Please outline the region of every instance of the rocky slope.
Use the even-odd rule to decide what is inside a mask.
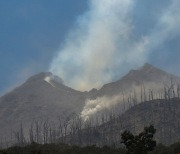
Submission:
[[[86,104],[87,99],[95,99],[105,96],[109,98],[108,106],[106,103],[106,109],[108,109],[111,104],[111,96],[118,96],[117,102],[119,98],[122,100],[121,92],[127,93],[132,90],[132,92],[135,88],[137,93],[141,93],[138,89],[145,85],[147,89],[158,89],[164,85],[168,86],[170,81],[178,85],[180,78],[165,72],[149,64],[145,64],[144,66],[137,70],[133,70],[119,80],[115,82],[104,85],[101,89],[98,90],[94,89],[89,92],[83,92],[77,91],[68,87],[64,85],[62,79],[50,73],[41,73],[34,76],[30,78],[23,84],[0,98],[0,138],[10,138],[13,134],[19,127],[22,122],[25,134],[29,133],[29,128],[32,122],[38,121],[42,122],[48,119],[51,121],[56,121],[59,116],[63,120],[75,113],[80,114]],[[120,108],[119,104],[116,102],[116,108]],[[97,106],[99,105],[97,101]],[[90,108],[91,111],[91,105]]]
[[[85,97],[84,93],[77,91],[63,85],[61,79],[55,77],[50,73],[41,73],[29,78],[22,86],[18,87],[11,92],[7,94],[0,98],[0,119],[1,117],[0,124],[1,128],[0,129],[0,133],[1,137],[10,135],[11,131],[15,132],[22,122],[24,129],[24,131],[28,133],[26,128],[29,128],[30,124],[35,121],[44,121],[47,119],[54,121],[60,117],[63,119],[70,115],[81,111],[85,101]]]
[[[128,130],[134,134],[138,134],[143,131],[144,127],[152,125],[155,127],[156,131],[155,138],[158,143],[162,143],[168,145],[180,141],[180,98],[174,98],[169,100],[153,100],[149,101],[136,105],[128,110],[120,116],[116,116],[110,115],[111,116],[109,121],[97,127],[90,125],[85,129],[81,131],[81,135],[74,136],[70,139],[74,141],[74,144],[84,145],[95,144],[102,146],[107,145],[113,145],[120,146],[121,134],[123,131]]]
[[[158,68],[157,68],[150,64],[146,63],[145,65],[140,68],[136,70],[132,70],[126,75],[119,80],[115,82],[106,84],[95,94],[99,97],[100,96],[106,95],[110,96],[118,94],[121,92],[127,92],[134,89],[139,88],[142,86],[144,86],[147,90],[152,89],[158,89],[164,87],[164,85],[166,85],[170,84],[171,80],[174,83],[180,83],[180,78],[176,76],[166,72]]]

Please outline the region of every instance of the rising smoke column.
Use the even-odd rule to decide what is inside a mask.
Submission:
[[[81,90],[89,90],[94,87],[98,88],[104,83],[106,83],[114,79],[115,76],[119,76],[128,67],[136,66],[141,65],[146,61],[147,55],[144,49],[148,41],[146,37],[139,38],[139,40],[134,41],[131,39],[131,35],[133,28],[131,21],[132,12],[134,4],[134,0],[90,0],[89,3],[90,8],[88,12],[78,18],[77,25],[69,34],[66,40],[61,49],[53,60],[50,69],[50,71],[59,76],[62,77],[65,83],[66,84],[76,89]]]
[[[169,0],[169,6],[166,8],[161,8],[161,13],[156,15],[155,14],[156,22],[152,28],[150,33],[135,38],[133,37],[135,26],[133,23],[133,10],[138,1],[134,0],[89,0],[89,11],[78,18],[76,27],[72,29],[61,48],[52,62],[50,68],[51,72],[63,78],[65,84],[79,90],[89,90],[92,88],[98,88],[103,84],[119,78],[122,75],[128,70],[141,65],[148,60],[149,54],[155,51],[158,47],[163,45],[167,41],[174,38],[180,34],[179,28],[180,26],[180,0]]]
[[[89,0],[90,10],[78,18],[77,25],[69,34],[61,49],[51,63],[50,71],[63,78],[66,84],[76,89],[83,90],[88,90],[92,88],[97,87],[112,80],[117,76],[120,77],[124,71],[136,66],[142,65],[148,59],[149,53],[153,52],[160,46],[166,43],[170,39],[175,38],[180,35],[179,27],[180,27],[180,0],[169,0],[169,4],[167,8],[160,8],[162,9],[161,13],[155,16],[156,22],[150,33],[140,36],[139,38],[133,39],[133,32],[134,28],[133,21],[133,9],[137,1],[135,0]],[[103,96],[102,98],[98,98],[95,100],[87,100],[85,105],[80,115],[85,119],[87,119],[93,114],[103,109],[110,108],[111,104],[117,104],[121,98],[117,96],[110,98]]]

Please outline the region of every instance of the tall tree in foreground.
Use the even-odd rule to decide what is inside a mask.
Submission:
[[[143,132],[142,132],[138,135],[134,136],[131,132],[127,131],[124,131],[121,135],[121,141],[122,139],[121,143],[122,143],[126,146],[127,150],[127,154],[147,154],[148,151],[152,151],[156,146],[156,142],[157,141],[153,140],[154,135],[156,131],[156,129],[152,125],[148,127],[145,127]]]

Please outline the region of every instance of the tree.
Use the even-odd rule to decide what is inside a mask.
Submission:
[[[127,131],[124,131],[121,135],[121,141],[122,139],[121,143],[122,143],[126,146],[127,150],[127,154],[147,154],[148,151],[153,151],[156,146],[156,142],[157,141],[153,140],[154,135],[156,131],[156,129],[152,125],[148,127],[145,127],[143,132],[142,132],[138,135],[134,136],[131,132]]]

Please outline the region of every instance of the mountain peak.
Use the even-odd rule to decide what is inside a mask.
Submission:
[[[40,73],[35,75],[31,77],[26,81],[29,82],[42,80],[46,80],[45,79],[49,78],[49,79],[59,83],[63,84],[63,80],[59,77],[55,75],[54,75],[50,72],[42,72]]]
[[[137,71],[139,71],[148,75],[149,74],[154,75],[152,74],[156,75],[155,74],[163,75],[167,75],[170,74],[166,72],[148,63],[146,63]]]
[[[44,80],[44,78],[48,76],[52,76],[53,74],[50,72],[42,72],[37,74],[36,74],[30,77],[27,81],[28,82],[30,82],[40,80]]]
[[[138,81],[140,83],[153,82],[162,83],[162,84],[166,83],[172,79],[175,81],[180,81],[180,78],[163,70],[152,65],[148,63],[145,63],[143,66],[136,70],[132,70],[126,75],[121,79],[118,81],[122,82],[121,80],[123,79],[123,82],[136,81],[136,82]]]
[[[152,65],[148,63],[146,63],[138,70],[143,70],[141,71],[146,70],[144,71],[151,69],[158,69]]]
[[[134,69],[129,71],[129,73],[123,77],[125,78],[129,78],[133,79],[140,75],[141,76],[143,74],[149,75],[149,74],[153,75],[154,74],[158,74],[156,73],[161,74],[163,72],[164,75],[164,71],[161,70],[148,63],[145,63],[143,66],[138,69],[134,70]]]

